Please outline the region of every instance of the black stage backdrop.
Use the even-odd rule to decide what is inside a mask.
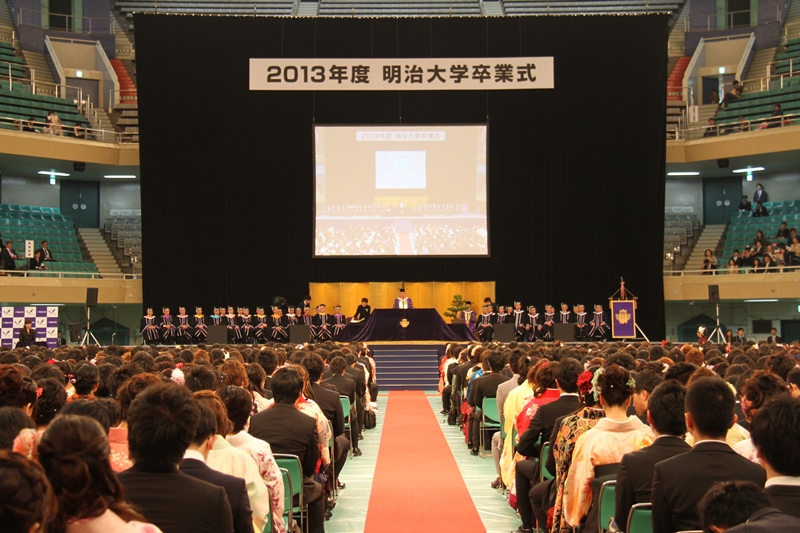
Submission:
[[[652,339],[664,337],[662,259],[665,153],[664,128],[666,95],[668,16],[353,19],[337,18],[252,18],[139,15],[135,16],[141,135],[141,182],[145,257],[144,302],[145,306],[180,305],[232,305],[266,305],[278,294],[298,302],[311,282],[496,280],[498,303],[533,303],[542,311],[544,303],[603,303],[619,286],[620,276],[639,298],[638,322]],[[489,122],[489,258],[313,259],[313,124],[447,124]],[[502,57],[507,56],[555,56],[555,90],[520,91],[320,92],[248,91],[248,59],[262,57],[334,58],[389,57]]]

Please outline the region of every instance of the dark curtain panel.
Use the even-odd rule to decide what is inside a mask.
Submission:
[[[141,178],[145,257],[144,302],[147,306],[212,305],[268,305],[275,294],[296,302],[307,290],[307,282],[497,280],[497,302],[509,304],[516,299],[543,309],[544,303],[606,303],[622,278],[640,300],[637,321],[651,338],[664,338],[662,263],[665,146],[664,137],[668,16],[356,19],[243,18],[136,15],[141,135]],[[488,159],[490,258],[313,259],[313,124],[448,124],[489,123]],[[249,92],[248,59],[262,57],[339,58],[377,57],[501,57],[506,56],[554,56],[556,89],[527,91],[328,92]]]

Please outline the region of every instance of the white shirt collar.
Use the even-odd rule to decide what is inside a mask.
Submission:
[[[800,486],[800,477],[786,476],[777,476],[767,480],[764,487],[768,487],[773,485],[794,486]]]
[[[560,397],[569,396],[574,396],[578,397],[579,395],[578,393],[574,393],[562,392],[560,395]]]
[[[195,450],[187,449],[184,454],[183,458],[186,459],[193,459],[198,460],[204,463],[205,463],[205,459],[201,453]]]

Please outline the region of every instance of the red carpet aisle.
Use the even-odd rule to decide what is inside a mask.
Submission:
[[[473,532],[484,531],[484,527],[427,398],[423,391],[390,391],[387,402],[380,446],[367,516],[365,532],[372,533],[423,531],[452,531]]]

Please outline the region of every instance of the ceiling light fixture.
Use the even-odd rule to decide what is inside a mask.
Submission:
[[[696,176],[700,175],[700,172],[694,171],[676,171],[672,172],[668,172],[667,175],[670,176]]]
[[[748,167],[746,168],[742,168],[733,170],[732,172],[735,173],[746,173],[763,171],[766,169],[763,167]]]

